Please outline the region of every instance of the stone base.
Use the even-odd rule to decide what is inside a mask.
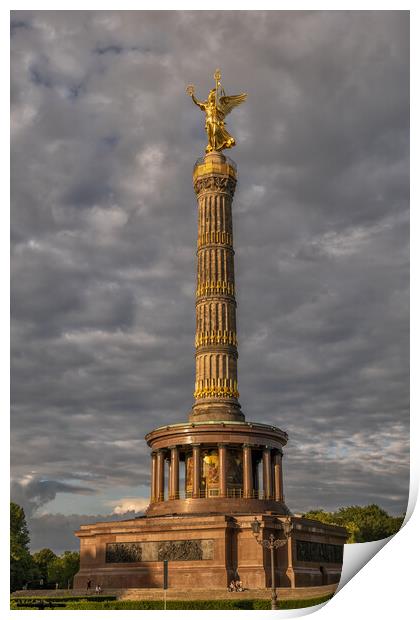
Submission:
[[[291,584],[293,583],[298,584],[298,587],[312,587],[333,584],[340,582],[341,572],[341,568],[334,567],[326,568],[325,565],[312,568],[308,567],[295,567],[289,571],[288,576]]]
[[[236,421],[240,422],[245,420],[245,417],[241,410],[239,403],[227,400],[222,403],[218,400],[212,401],[208,400],[205,402],[196,403],[193,407],[189,415],[189,421],[192,422],[219,421]]]
[[[271,499],[239,498],[232,498],[216,496],[211,498],[193,498],[164,501],[150,504],[146,510],[147,517],[156,516],[177,516],[183,514],[202,514],[207,515],[216,514],[228,514],[233,515],[239,513],[243,514],[246,513],[255,515],[270,511],[280,515],[286,516],[291,514],[286,505],[282,502]]]
[[[251,524],[256,514],[230,515],[218,515],[145,517],[124,521],[99,523],[82,526],[76,534],[80,539],[81,564],[74,581],[74,588],[86,588],[87,581],[91,580],[93,588],[98,584],[104,589],[139,588],[161,588],[163,580],[163,559],[169,559],[169,588],[193,589],[198,588],[226,588],[231,580],[239,577],[247,589],[271,587],[270,552],[259,545],[252,533]],[[275,551],[276,585],[284,587],[317,586],[338,581],[341,573],[342,562],[313,561],[309,561],[310,552],[319,553],[319,543],[342,548],[347,534],[344,529],[292,516],[293,527],[292,536],[286,544]],[[264,539],[273,533],[277,539],[282,537],[282,522],[287,517],[265,513],[256,515],[262,524],[261,533]],[[306,561],[299,560],[296,545],[299,540],[301,556],[303,540]],[[316,543],[311,549],[310,542]]]

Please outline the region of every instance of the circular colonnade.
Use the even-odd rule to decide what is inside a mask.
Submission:
[[[174,424],[155,429],[145,437],[151,449],[151,502],[147,510],[148,515],[161,515],[204,512],[209,513],[244,512],[254,511],[258,512],[270,510],[282,514],[290,514],[284,503],[282,448],[287,442],[287,434],[276,427],[257,423],[228,421],[224,422],[202,422]]]

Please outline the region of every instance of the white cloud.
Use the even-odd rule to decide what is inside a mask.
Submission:
[[[113,514],[121,515],[130,512],[143,512],[150,502],[150,500],[143,498],[138,498],[128,497],[126,498],[121,498],[118,502],[114,507],[112,513]]]

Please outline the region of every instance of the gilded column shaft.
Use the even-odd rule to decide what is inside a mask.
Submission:
[[[196,164],[194,171],[194,187],[197,195],[198,209],[197,278],[196,303],[196,375],[194,397],[196,399],[190,419],[237,420],[244,420],[238,400],[236,312],[233,239],[232,228],[232,203],[236,182],[236,172],[233,163],[220,153],[210,153]]]

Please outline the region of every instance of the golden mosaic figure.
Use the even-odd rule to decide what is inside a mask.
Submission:
[[[238,95],[227,96],[221,84],[221,71],[217,69],[214,75],[216,87],[211,90],[206,101],[199,101],[194,94],[195,90],[193,85],[189,85],[186,90],[187,94],[190,95],[193,101],[206,115],[205,127],[208,137],[208,144],[206,148],[206,153],[214,151],[220,151],[227,148],[232,148],[236,143],[234,137],[229,134],[225,127],[224,118],[231,112],[233,108],[239,105],[245,101],[247,97],[247,93],[242,93]]]

